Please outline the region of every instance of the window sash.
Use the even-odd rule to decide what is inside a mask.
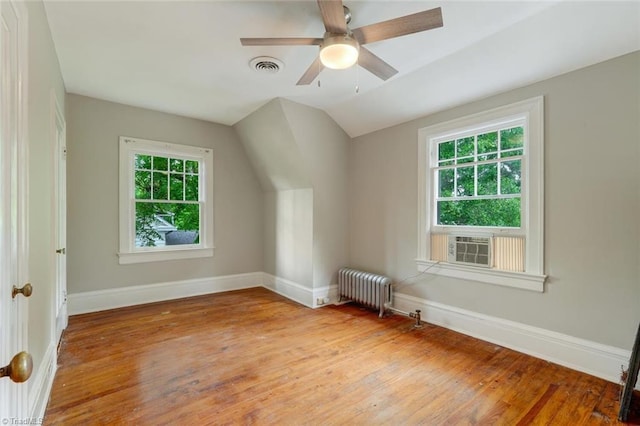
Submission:
[[[183,201],[187,201],[196,202],[203,201],[203,184],[201,170],[203,170],[203,163],[201,159],[188,156],[172,154],[161,154],[154,151],[135,150],[131,152],[131,160],[133,165],[132,182],[133,188],[132,195],[135,200],[142,201],[170,201],[174,202]],[[148,191],[149,197],[141,198],[137,197],[137,172],[149,173],[149,186]],[[147,156],[153,158],[162,158],[167,160],[167,165],[166,169],[156,168],[154,164],[150,163],[150,167],[139,167],[136,158],[140,156]],[[157,173],[166,176],[166,198],[160,197],[156,198],[155,183]],[[193,200],[187,200],[188,177],[197,177],[198,180],[196,193],[197,199]],[[182,181],[181,200],[174,197],[172,193],[172,177],[180,176]],[[171,170],[171,160],[178,160],[183,162],[181,171]],[[197,172],[187,171],[187,162],[192,162],[197,164]]]
[[[145,251],[168,250],[174,250],[176,246],[137,246],[138,232],[136,225],[138,217],[137,207],[138,203],[158,204],[164,204],[171,205],[175,204],[192,205],[198,205],[198,234],[203,227],[203,208],[204,204],[203,199],[203,183],[201,177],[200,171],[203,167],[202,162],[199,158],[185,157],[181,155],[171,154],[163,154],[141,150],[131,151],[131,159],[133,166],[132,175],[130,183],[132,187],[130,193],[133,197],[132,218],[134,225],[133,252]],[[150,173],[149,192],[150,198],[140,198],[136,197],[137,187],[136,172],[141,171]],[[182,175],[182,200],[173,200],[171,192],[172,187],[171,178],[172,174]],[[186,176],[194,176],[198,177],[197,188],[196,192],[198,200],[186,200],[187,196],[187,181]],[[156,194],[155,185],[156,174],[161,174],[166,175],[166,181],[163,186],[166,185],[166,197],[159,198],[155,198]],[[140,156],[148,156],[154,159],[149,168],[142,167],[138,167],[136,159]],[[170,164],[171,160],[178,160],[183,161],[183,170],[180,172],[172,172]],[[156,158],[166,159],[167,165],[166,169],[156,168],[154,163]],[[197,172],[186,172],[186,165],[187,161],[193,162],[197,164]],[[202,247],[203,242],[201,238],[198,243],[192,244],[179,244],[180,248],[192,247],[197,248]]]
[[[517,156],[442,166],[438,166],[437,160],[430,164],[437,164],[431,167],[431,184],[430,192],[433,198],[433,214],[431,215],[433,227],[451,227],[455,228],[459,227],[470,226],[476,229],[481,229],[494,228],[498,230],[512,230],[523,231],[526,223],[526,213],[523,192],[525,192],[527,183],[525,179],[526,155],[519,155]],[[494,225],[484,226],[462,225],[443,225],[438,223],[439,217],[438,212],[438,203],[448,201],[454,202],[459,201],[512,199],[515,198],[520,198],[520,216],[519,220],[520,226],[513,226],[513,227]],[[519,188],[519,192],[502,194],[502,162],[520,161]],[[490,164],[496,164],[496,194],[478,195],[479,183],[479,177],[478,166]],[[473,193],[469,195],[457,195],[459,186],[457,170],[463,168],[473,168]],[[441,191],[440,182],[440,170],[453,170],[453,195],[449,196],[440,195]],[[433,139],[428,142],[432,146],[431,153],[437,152],[437,148],[433,149],[437,139]],[[525,142],[522,149],[526,149],[526,137]]]

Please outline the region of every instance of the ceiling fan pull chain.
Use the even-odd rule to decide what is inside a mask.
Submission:
[[[355,93],[358,94],[359,92],[359,59],[356,63],[356,80]]]

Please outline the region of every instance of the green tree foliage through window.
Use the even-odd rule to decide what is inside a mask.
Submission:
[[[518,126],[442,141],[437,144],[437,166],[435,171],[438,182],[437,203],[437,221],[438,225],[503,227],[521,227],[521,201],[522,157],[524,150],[524,127]]]
[[[196,237],[189,240],[182,240],[175,244],[193,244],[198,242],[201,221],[199,196],[200,186],[199,162],[194,160],[140,154],[136,154],[134,175],[135,183],[135,205],[136,247],[152,247],[164,243],[167,234],[172,232],[189,231]]]

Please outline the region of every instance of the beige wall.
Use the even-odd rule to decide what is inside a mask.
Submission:
[[[307,166],[302,159],[299,147],[288,122],[285,118],[281,99],[274,99],[234,125],[234,129],[240,138],[264,191],[279,191],[304,188],[310,188],[311,184],[307,171]]]
[[[42,2],[26,2],[29,22],[28,87],[29,188],[29,268],[30,280],[34,289],[33,294],[29,299],[29,333],[28,350],[33,357],[34,369],[31,380],[27,384],[31,387],[36,384],[32,377],[37,377],[46,351],[50,344],[55,344],[53,331],[55,314],[54,308],[55,292],[54,243],[53,202],[53,171],[54,137],[52,131],[53,104],[51,99],[54,94],[64,112],[65,103],[65,89]]]
[[[264,271],[272,275],[289,280],[309,288],[313,286],[312,268],[313,192],[306,165],[302,158],[298,144],[285,117],[281,99],[274,99],[234,125],[234,129],[238,134],[249,159],[260,181],[264,194],[263,247]]]
[[[302,157],[307,167],[307,171],[313,186],[313,286],[317,288],[337,283],[337,269],[348,265],[348,205],[347,174],[349,137],[326,113],[317,109],[282,99],[282,105],[292,132],[298,143]]]
[[[283,99],[275,99],[234,125],[265,190],[264,255],[265,272],[294,282],[308,288],[325,287],[336,283],[336,270],[348,263],[347,163],[349,136],[323,111]]]
[[[350,259],[353,266],[388,274],[397,280],[416,275],[417,219],[417,136],[419,128],[540,95],[545,97],[545,268],[549,276],[544,293],[540,293],[427,275],[402,286],[401,292],[434,301],[630,350],[640,315],[640,52],[622,57],[477,102],[449,110],[354,139],[349,152],[350,226]]]
[[[313,215],[314,195],[312,188],[278,191],[269,191],[264,194],[265,226],[265,271],[277,277],[289,280],[308,288],[313,288],[313,227],[314,219]]]
[[[237,136],[231,127],[99,100],[76,95],[67,95],[68,126],[67,131],[68,153],[68,290],[72,293],[259,271],[263,270],[262,236],[263,222],[263,204],[261,188]],[[123,265],[118,264],[118,136],[126,136],[213,148],[214,162],[214,234],[215,252],[213,258],[207,258]]]

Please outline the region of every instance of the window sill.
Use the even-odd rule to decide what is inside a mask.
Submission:
[[[213,257],[214,248],[205,248],[203,249],[186,249],[170,250],[156,251],[134,252],[124,252],[118,253],[119,260],[119,264],[128,264],[174,260],[209,257]]]
[[[519,272],[501,271],[470,266],[438,262],[428,260],[418,259],[416,261],[419,272],[425,272],[431,274],[469,280],[497,285],[528,290],[538,292],[544,292],[544,283],[546,279],[546,275],[539,275]]]

